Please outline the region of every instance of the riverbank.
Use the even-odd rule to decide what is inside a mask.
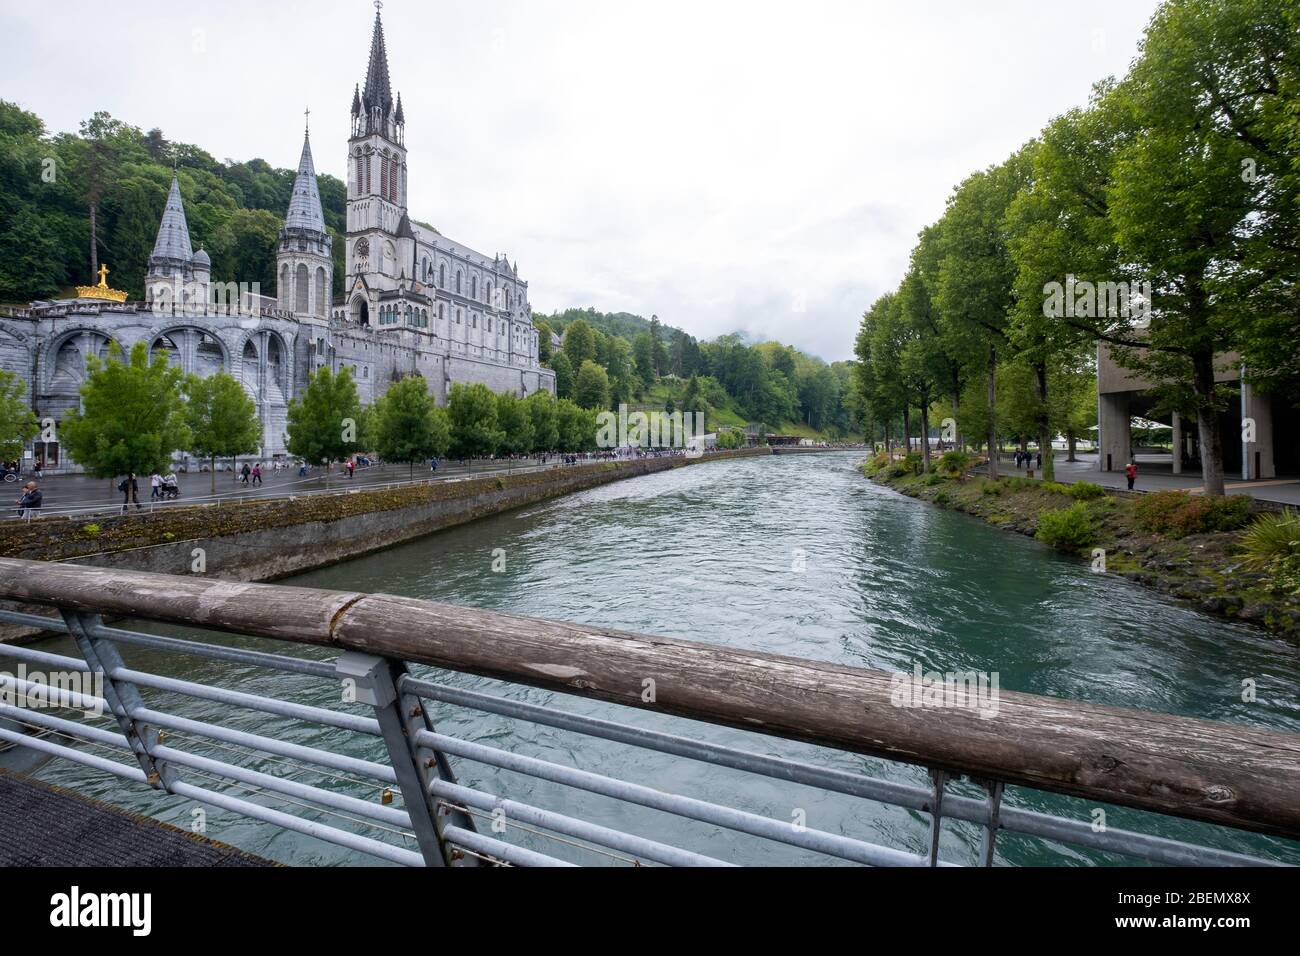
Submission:
[[[1234,496],[1216,501],[1171,490],[1151,495],[1132,495],[1083,482],[1070,486],[1009,476],[994,482],[955,468],[951,474],[940,474],[937,467],[930,475],[917,474],[918,463],[889,462],[881,456],[863,463],[860,469],[869,479],[905,495],[977,517],[997,527],[1035,538],[1091,563],[1097,573],[1114,574],[1191,603],[1204,612],[1261,627],[1293,639],[1300,639],[1300,583],[1295,562],[1253,565],[1246,550],[1245,532],[1259,518],[1249,498]]]
[[[601,462],[525,474],[439,481],[378,491],[340,489],[338,494],[245,501],[232,506],[169,509],[150,513],[84,519],[53,517],[8,526],[0,545],[0,557],[75,563],[171,574],[191,574],[243,582],[270,581],[344,562],[481,518],[623,479],[717,461],[771,454],[764,447],[712,453],[702,458],[670,457]],[[0,643],[30,634],[0,627]]]

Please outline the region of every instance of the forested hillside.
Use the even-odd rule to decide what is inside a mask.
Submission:
[[[142,299],[143,280],[174,170],[180,180],[193,244],[208,251],[215,277],[225,281],[260,282],[263,294],[276,294],[275,247],[292,191],[295,170],[273,167],[260,158],[245,162],[219,161],[197,146],[169,142],[159,128],[144,132],[100,112],[82,124],[78,134],[50,134],[39,116],[0,100],[0,293],[0,302],[18,303],[55,296],[70,286],[88,283],[100,262],[109,264],[111,285]],[[332,176],[317,177],[326,221],[335,241],[335,292],[342,291],[346,185]],[[96,240],[92,251],[92,222]]]
[[[841,362],[830,364],[775,341],[749,345],[736,333],[701,342],[682,330],[663,325],[656,316],[648,319],[627,313],[605,314],[592,309],[572,309],[546,317],[537,316],[538,327],[562,333],[563,349],[551,356],[548,333],[543,335],[543,360],[556,371],[558,392],[586,407],[607,407],[626,403],[705,413],[709,427],[762,423],[771,431],[841,438],[858,430],[851,363]]]

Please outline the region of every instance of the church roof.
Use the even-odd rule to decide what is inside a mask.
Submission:
[[[174,175],[152,257],[188,261],[192,260],[193,252],[187,222],[183,206],[178,179]]]
[[[383,31],[378,10],[375,21],[364,93],[366,104],[370,107],[378,107],[386,114],[392,109],[392,97]]]
[[[326,231],[314,164],[310,146],[309,135],[305,135],[303,148],[284,227],[313,230],[322,233]]]

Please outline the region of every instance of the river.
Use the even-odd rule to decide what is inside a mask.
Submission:
[[[854,470],[861,452],[720,461],[623,481],[478,522],[286,582],[312,587],[376,591],[888,670],[997,672],[999,688],[1300,732],[1300,654],[1295,646],[1248,627],[1220,621],[1023,538],[875,486]],[[919,852],[926,846],[928,816],[495,717],[441,706],[431,713],[439,728],[496,746],[789,820],[803,813],[809,826]],[[828,862],[825,858],[458,760],[461,782],[682,845],[729,861],[757,864]],[[333,706],[338,691],[297,678],[128,649],[128,661],[182,677]],[[926,781],[920,770],[642,712],[629,718],[642,724],[916,783]],[[347,851],[213,811],[208,835],[288,863],[353,863]],[[1106,822],[1300,862],[1295,845],[1108,808]],[[188,827],[192,804],[126,788],[93,772],[62,763],[46,766],[45,777]],[[998,841],[999,864],[1109,864],[1120,859],[1004,834]],[[941,856],[958,863],[974,863],[979,830],[947,822]],[[556,701],[570,710],[629,719],[626,710],[531,689],[509,688],[507,694],[531,701]],[[1082,801],[1011,791],[1009,803],[1089,819],[1092,807]],[[313,738],[297,725],[259,714],[239,717],[239,726],[305,741]],[[530,836],[520,842],[578,862],[616,862]],[[503,691],[493,682],[453,674],[448,683]],[[183,714],[212,718],[219,708],[186,700]],[[1242,702],[1242,681],[1255,680],[1257,701]]]

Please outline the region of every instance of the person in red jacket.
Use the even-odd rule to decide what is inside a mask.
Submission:
[[[1135,461],[1130,461],[1126,467],[1125,472],[1127,480],[1128,490],[1130,491],[1134,490],[1135,482],[1138,474],[1138,470]]]

